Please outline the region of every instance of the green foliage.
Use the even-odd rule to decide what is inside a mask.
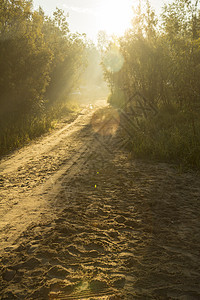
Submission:
[[[163,107],[157,116],[151,119],[143,120],[140,125],[140,130],[136,130],[133,134],[133,138],[129,146],[136,157],[149,158],[167,162],[172,162],[187,166],[200,168],[200,131],[195,132],[193,124],[191,121],[191,115],[175,108],[169,111],[168,107]],[[200,129],[200,121],[196,118],[195,127]]]
[[[123,108],[125,105],[126,101],[126,97],[123,91],[119,89],[115,89],[109,96],[108,99],[108,103],[114,107],[119,108]]]
[[[132,131],[132,138],[126,137],[133,152],[138,156],[155,158],[167,161],[178,161],[181,163],[200,167],[200,123],[199,119],[200,107],[200,14],[198,7],[198,1],[175,0],[174,2],[165,5],[159,21],[147,0],[145,10],[139,5],[136,11],[132,24],[132,28],[122,37],[116,42],[116,40],[112,41],[102,55],[102,60],[105,78],[111,88],[111,95],[109,99],[111,104],[120,108],[122,102],[120,93],[124,93],[124,97],[125,101],[132,99],[131,105],[137,117],[133,116],[134,128],[129,128],[128,132]],[[114,72],[106,68],[105,59],[114,43],[118,50],[123,55],[124,63],[120,70]],[[132,97],[138,93],[145,101],[145,106],[149,108],[154,107],[154,111],[148,110],[141,106],[140,107],[143,113],[138,113],[137,107],[139,102],[137,97]],[[129,127],[130,123],[125,125]]]
[[[45,131],[52,125],[48,115],[52,107],[61,107],[67,96],[78,83],[78,79],[82,73],[85,67],[85,36],[70,33],[67,18],[62,10],[58,9],[55,11],[52,18],[45,16],[41,8],[37,11],[33,11],[32,6],[32,1],[28,0],[19,0],[15,1],[5,0],[0,0],[0,126],[1,132],[0,137],[1,153],[5,153],[7,149],[14,148],[35,136]]]

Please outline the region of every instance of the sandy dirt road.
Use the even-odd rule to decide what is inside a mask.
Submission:
[[[108,299],[112,300],[129,299],[200,299],[200,176],[194,172],[180,173],[174,168],[166,164],[155,164],[128,159],[128,154],[119,147],[119,137],[115,135],[106,135],[106,129],[97,131],[95,125],[93,114],[106,103],[99,102],[94,108],[85,108],[75,121],[70,124],[64,124],[58,129],[1,161],[0,170],[0,299]]]

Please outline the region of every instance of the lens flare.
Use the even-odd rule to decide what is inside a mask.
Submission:
[[[111,108],[109,109],[103,109],[96,112],[93,116],[91,122],[92,127],[95,133],[97,133],[103,136],[115,135],[115,133],[116,133],[120,123],[120,118],[119,114],[116,109]]]

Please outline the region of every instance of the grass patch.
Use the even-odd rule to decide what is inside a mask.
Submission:
[[[139,121],[139,129],[128,128],[132,131],[132,138],[127,137],[129,150],[133,153],[134,157],[141,158],[146,158],[160,161],[177,163],[181,166],[190,167],[200,169],[200,120],[198,117],[198,113],[194,112],[189,112],[186,110],[179,110],[174,106],[165,106],[161,107],[158,115],[147,119],[141,118]],[[122,134],[126,135],[126,131]],[[126,126],[130,126],[127,123]]]
[[[72,113],[78,112],[79,106],[75,103],[65,103],[57,103],[53,106],[50,107],[44,112],[34,116],[32,115],[21,116],[17,119],[16,116],[11,116],[5,120],[5,119],[0,121],[0,157],[1,157],[13,151],[14,150],[23,146],[32,140],[40,136],[54,128],[56,123],[60,121],[63,118],[69,117]]]

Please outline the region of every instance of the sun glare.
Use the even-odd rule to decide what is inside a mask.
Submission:
[[[99,8],[98,16],[98,20],[97,20],[100,30],[104,30],[109,34],[122,35],[126,29],[128,29],[130,26],[133,13],[132,7],[133,5],[133,1],[131,0],[108,0],[110,1],[104,0]]]

